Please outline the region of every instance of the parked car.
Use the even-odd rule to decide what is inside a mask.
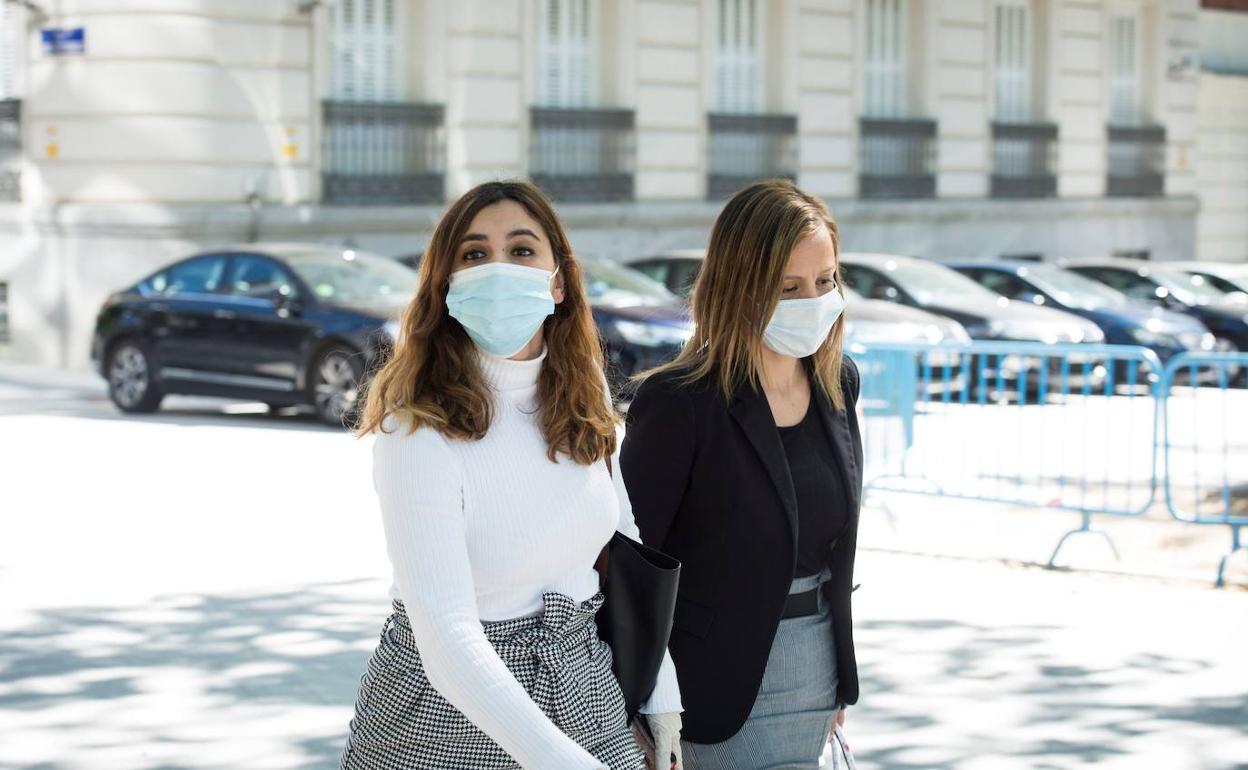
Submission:
[[[692,292],[693,285],[701,269],[706,250],[698,249],[683,249],[670,251],[626,261],[628,266],[663,284],[669,291],[687,300]]]
[[[108,297],[98,314],[91,350],[93,364],[108,383],[109,398],[124,412],[154,412],[168,393],[194,394],[262,401],[272,406],[310,406],[322,420],[339,425],[356,410],[361,381],[388,352],[397,333],[397,317],[415,292],[418,274],[390,259],[358,250],[306,244],[250,244],[197,254],[168,265]]]
[[[895,302],[949,317],[961,323],[972,339],[981,340],[1077,344],[1103,342],[1105,336],[1095,324],[1070,313],[1006,299],[990,291],[952,269],[930,261],[906,256],[882,254],[845,253],[841,255],[842,271],[851,287],[869,298]],[[1028,356],[982,356],[970,373],[972,386],[1002,382],[1016,391],[1035,386],[1040,379],[1040,361]],[[1072,369],[1071,386],[1099,387],[1108,375],[1107,367],[1092,359],[1087,359]],[[1058,358],[1049,358],[1050,374],[1057,374]]]
[[[1248,305],[1248,263],[1233,263],[1198,261],[1187,262],[1167,262],[1166,267],[1181,270],[1202,281],[1210,287],[1226,294],[1228,300]]]
[[[1051,263],[1012,261],[954,263],[949,266],[992,291],[1010,299],[1065,311],[1085,318],[1100,327],[1107,343],[1144,346],[1152,350],[1163,363],[1174,355],[1190,351],[1209,351],[1214,349],[1215,338],[1201,322],[1189,316],[1131,300],[1119,291]]]
[[[1148,302],[1160,307],[1184,313],[1202,322],[1215,337],[1217,349],[1227,351],[1233,350],[1248,351],[1248,311],[1238,303],[1228,302],[1223,293],[1208,286],[1193,283],[1190,274],[1172,266],[1133,259],[1109,258],[1089,260],[1069,261],[1060,263],[1069,269],[1120,291],[1131,298]]]
[[[584,258],[580,260],[587,295],[597,327],[603,340],[609,375],[614,389],[626,395],[629,390],[628,377],[672,359],[692,336],[693,326],[683,302],[660,284],[625,266],[604,260]]]

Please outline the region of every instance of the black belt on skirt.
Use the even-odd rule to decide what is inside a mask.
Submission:
[[[795,594],[789,594],[786,599],[782,613],[781,619],[787,619],[815,615],[819,613],[818,602],[818,595],[822,586]]]

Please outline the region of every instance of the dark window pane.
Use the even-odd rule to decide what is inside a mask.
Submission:
[[[163,295],[194,293],[214,293],[220,284],[226,261],[222,254],[194,259],[174,266],[152,278],[150,284],[152,291]]]
[[[267,298],[277,289],[287,296],[293,296],[295,292],[294,284],[288,273],[277,263],[265,258],[251,255],[241,255],[236,258],[230,281],[230,291],[232,295],[256,298]]]

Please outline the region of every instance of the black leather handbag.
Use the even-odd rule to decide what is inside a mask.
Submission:
[[[641,705],[653,692],[671,632],[681,564],[676,559],[616,531],[603,551],[597,564],[605,602],[595,617],[600,637],[611,646],[614,660],[613,670],[622,690],[629,722],[633,720]]]

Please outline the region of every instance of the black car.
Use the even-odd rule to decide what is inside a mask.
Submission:
[[[1104,334],[1106,343],[1143,346],[1152,350],[1163,363],[1178,353],[1214,350],[1214,337],[1199,321],[1189,316],[1146,304],[1132,301],[1114,289],[1053,264],[1004,260],[1000,261],[955,263],[949,266],[1004,297],[1011,299],[1058,309],[1078,315],[1096,324]]]
[[[98,315],[90,354],[97,369],[107,380],[110,397],[123,412],[156,411],[166,393],[193,394],[256,400],[275,406],[312,406],[321,419],[338,425],[356,409],[360,382],[388,352],[398,331],[396,319],[416,289],[417,273],[391,259],[356,250],[304,244],[253,244],[198,254],[169,265],[107,298]]]
[[[1217,349],[1224,351],[1248,351],[1248,311],[1239,303],[1229,301],[1224,293],[1211,287],[1194,282],[1190,274],[1176,267],[1134,259],[1110,258],[1097,260],[1084,260],[1062,263],[1069,269],[1120,291],[1131,298],[1149,302],[1154,305],[1186,314],[1202,322],[1217,339]]]
[[[582,259],[580,263],[584,278],[587,297],[603,342],[609,376],[614,390],[628,396],[628,377],[674,358],[693,333],[692,322],[681,300],[658,283],[630,268],[601,259]]]

